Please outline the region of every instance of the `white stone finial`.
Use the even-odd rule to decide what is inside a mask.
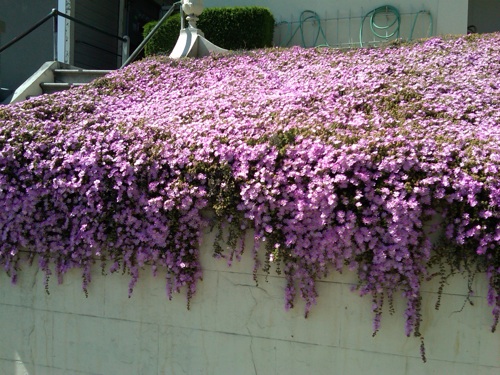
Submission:
[[[184,27],[180,30],[180,34],[176,44],[170,56],[172,58],[206,56],[212,53],[223,53],[228,51],[215,45],[205,38],[203,32],[196,27],[196,24],[198,17],[203,11],[203,0],[182,0],[181,3],[183,12],[187,15],[187,20],[189,24],[189,27]]]
[[[196,29],[196,23],[198,19],[198,17],[202,12],[204,7],[203,4],[203,0],[182,0],[182,6],[183,12],[187,15],[187,19],[190,28]]]

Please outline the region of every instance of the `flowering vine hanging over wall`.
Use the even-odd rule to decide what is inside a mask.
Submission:
[[[358,273],[360,294],[373,298],[374,329],[378,331],[382,303],[400,292],[406,301],[406,334],[420,336],[421,282],[428,277],[431,264],[440,264],[443,286],[449,271],[484,272],[489,282],[488,301],[493,309],[493,328],[497,325],[500,312],[500,88],[500,34],[443,40],[436,38],[407,45],[391,45],[385,48],[342,51],[330,49],[273,49],[225,56],[175,61],[160,57],[144,60],[70,92],[31,99],[23,103],[0,108],[0,263],[14,280],[25,263],[35,260],[48,276],[54,270],[59,277],[75,266],[83,270],[83,289],[90,281],[90,269],[96,262],[112,272],[122,268],[131,274],[130,293],[143,266],[166,267],[168,295],[186,286],[189,299],[202,275],[198,247],[201,231],[214,218],[220,230],[224,221],[229,232],[229,251],[218,236],[213,255],[233,259],[243,252],[239,239],[247,228],[255,228],[255,271],[276,261],[286,278],[285,305],[292,308],[297,293],[306,301],[306,314],[316,301],[315,281],[346,266]],[[442,240],[431,244],[425,225],[435,216],[441,217]],[[259,244],[265,240],[265,264],[258,264]],[[209,220],[206,211],[215,213]]]

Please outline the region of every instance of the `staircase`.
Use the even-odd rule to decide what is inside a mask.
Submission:
[[[29,78],[11,95],[0,104],[9,104],[14,103],[28,99],[32,97],[44,94],[51,94],[56,92],[63,91],[75,86],[80,86],[90,82],[109,73],[111,70],[91,70],[78,68],[67,64],[55,61],[50,61],[43,64],[42,67]]]
[[[41,82],[40,84],[43,94],[51,94],[56,92],[63,91],[75,86],[80,86],[90,82],[107,74],[111,71],[109,70],[90,70],[74,68],[59,69],[53,69],[54,78],[54,82]]]

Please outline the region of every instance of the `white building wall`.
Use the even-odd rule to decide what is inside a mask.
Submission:
[[[204,0],[204,7],[241,6],[263,6],[269,8],[273,14],[277,23],[284,23],[275,32],[275,45],[285,45],[298,25],[301,13],[305,10],[310,10],[317,13],[321,21],[321,25],[325,33],[328,44],[334,46],[354,46],[359,43],[359,31],[362,18],[370,11],[380,6],[389,5],[396,7],[402,15],[401,34],[402,38],[408,38],[414,19],[419,11],[425,10],[431,13],[433,21],[433,35],[452,34],[466,34],[467,27],[468,0],[424,0],[417,2],[409,0],[379,1],[355,0],[338,0],[333,2],[329,0],[288,0],[284,1],[272,0]],[[414,38],[427,37],[428,33],[429,19],[421,15],[417,21]],[[308,23],[306,27],[306,45],[309,46],[314,41],[317,25]],[[290,44],[302,44],[301,38],[297,37],[292,40]],[[317,44],[325,43],[321,35]]]
[[[50,296],[45,293],[43,274],[34,267],[25,267],[20,274],[19,285],[13,287],[5,273],[0,275],[0,375],[85,375],[136,374],[291,375],[357,375],[367,373],[377,375],[464,374],[495,375],[500,373],[500,335],[489,331],[493,319],[485,298],[486,288],[482,277],[475,284],[476,293],[471,299],[475,306],[464,305],[467,282],[458,275],[445,290],[439,312],[435,310],[437,282],[425,284],[422,331],[426,340],[428,361],[424,365],[419,356],[419,340],[404,336],[403,301],[396,300],[396,315],[383,314],[381,331],[373,338],[371,333],[372,325],[371,302],[369,297],[360,297],[350,290],[355,280],[354,274],[334,275],[318,285],[319,299],[306,320],[303,316],[303,305],[300,301],[292,311],[285,312],[283,296],[284,279],[272,274],[267,282],[260,275],[258,287],[252,280],[250,255],[245,255],[242,263],[236,263],[230,268],[221,260],[214,260],[209,253],[214,234],[205,235],[202,247],[204,275],[188,312],[184,295],[175,295],[171,302],[166,297],[162,275],[154,279],[147,268],[142,274],[131,298],[127,298],[129,277],[118,274],[102,276],[97,266],[86,299],[81,289],[81,279],[78,272],[69,273],[61,286],[52,278],[49,284]]]

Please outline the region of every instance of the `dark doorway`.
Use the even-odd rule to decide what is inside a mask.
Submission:
[[[125,29],[125,34],[129,36],[130,40],[130,48],[131,54],[139,45],[143,39],[143,28],[145,24],[151,21],[159,19],[161,8],[159,4],[152,0],[128,0],[126,5],[127,17],[127,21]],[[139,58],[144,57],[142,53],[137,57]]]

